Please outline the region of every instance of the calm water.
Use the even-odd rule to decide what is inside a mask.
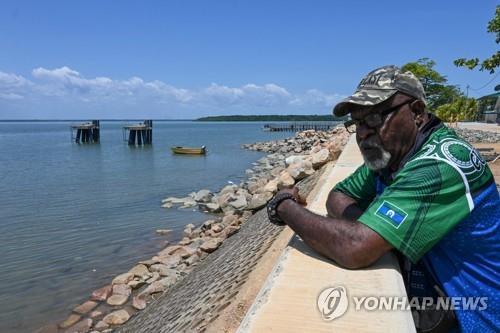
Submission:
[[[77,145],[70,141],[69,122],[0,123],[0,268],[2,280],[0,286],[0,333],[29,332],[45,324],[64,319],[71,308],[85,300],[93,290],[108,283],[113,276],[126,271],[139,260],[149,258],[161,248],[165,240],[176,241],[186,223],[199,223],[208,219],[207,215],[192,210],[162,209],[159,201],[168,196],[183,196],[202,187],[215,191],[231,181],[237,183],[244,178],[244,171],[263,154],[240,149],[240,144],[286,137],[291,133],[271,133],[260,131],[260,123],[222,123],[154,122],[153,145],[149,147],[130,147],[123,141],[121,128],[126,122],[101,122],[101,143],[96,145]],[[206,157],[176,156],[171,154],[169,148],[176,145],[207,146],[210,152]],[[177,231],[167,238],[154,235],[157,228],[167,228]]]

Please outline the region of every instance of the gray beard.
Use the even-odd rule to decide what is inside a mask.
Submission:
[[[374,171],[377,171],[383,169],[387,167],[392,156],[390,152],[386,151],[385,149],[378,145],[375,146],[380,150],[381,154],[381,157],[375,159],[371,159],[371,160],[367,158],[362,154],[365,164],[368,168]]]

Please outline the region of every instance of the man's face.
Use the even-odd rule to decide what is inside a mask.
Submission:
[[[361,122],[357,127],[356,136],[357,142],[367,167],[373,170],[378,170],[386,168],[401,160],[413,143],[416,135],[417,130],[409,104],[413,100],[411,97],[398,93],[391,99],[378,105],[369,107],[357,107],[351,111],[351,116],[353,120]],[[380,116],[381,112],[398,105],[402,105],[386,116]],[[377,117],[380,121],[380,126],[369,126],[377,123]]]

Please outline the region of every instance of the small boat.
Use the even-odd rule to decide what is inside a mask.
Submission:
[[[206,148],[205,146],[199,147],[201,148],[195,147],[186,147],[179,146],[175,147],[172,147],[171,149],[174,154],[180,154],[199,155],[205,155],[206,153]]]

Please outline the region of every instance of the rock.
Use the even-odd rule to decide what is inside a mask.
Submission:
[[[89,315],[90,318],[95,319],[100,317],[103,316],[103,312],[98,310],[93,310],[95,311],[92,311]]]
[[[240,227],[238,226],[228,226],[228,227],[224,229],[223,234],[224,237],[227,238],[233,235],[239,231]]]
[[[192,255],[197,251],[191,247],[187,246],[183,246],[173,253],[176,255],[180,255],[182,259],[185,259]]]
[[[275,179],[270,181],[263,187],[262,192],[271,192],[273,193],[277,192],[279,179]]]
[[[162,292],[167,289],[166,288],[164,284],[159,281],[156,281],[152,283],[139,294],[138,297],[142,297],[143,298],[148,295],[156,293]]]
[[[171,255],[181,247],[180,245],[172,245],[167,247],[158,253],[158,256],[164,256]]]
[[[157,264],[152,266],[149,268],[153,271],[151,272],[157,272],[161,275],[159,276],[175,276],[176,274],[176,270],[168,267],[168,266],[161,264]]]
[[[230,204],[228,203],[233,199],[234,195],[234,193],[232,190],[231,192],[227,192],[219,195],[217,199],[217,203],[221,209],[222,209]]]
[[[287,171],[283,171],[280,175],[278,181],[278,189],[290,187],[294,185],[295,184],[295,180],[294,179]]]
[[[201,204],[200,207],[205,210],[212,213],[217,213],[221,211],[221,208],[219,204],[217,203],[207,203],[205,204]]]
[[[307,156],[303,155],[293,155],[286,158],[285,161],[286,166],[289,166],[296,163],[301,163],[305,160]]]
[[[34,333],[58,333],[59,331],[57,324],[50,324],[36,330]]]
[[[178,245],[184,246],[189,244],[193,241],[191,239],[187,237],[182,237],[184,238],[180,241],[179,241]]]
[[[200,260],[200,256],[199,258],[198,254],[195,254],[191,256],[185,260],[185,263],[190,266],[191,266],[195,263]]]
[[[111,325],[120,325],[126,322],[130,319],[130,315],[127,311],[122,309],[122,310],[115,311],[109,314],[103,318],[103,320],[106,324]]]
[[[248,210],[256,210],[261,208],[265,206],[269,200],[273,197],[273,193],[269,192],[265,192],[263,193],[258,193],[253,196],[252,199],[247,207]]]
[[[168,276],[158,281],[159,282],[164,285],[165,289],[165,290],[169,288],[171,286],[177,282],[177,276]]]
[[[73,312],[83,315],[89,312],[97,306],[98,304],[97,302],[89,300],[78,306],[73,309]]]
[[[146,302],[143,298],[136,296],[137,297],[133,297],[132,301],[132,305],[135,309],[140,310],[144,309],[146,306]]]
[[[59,327],[63,329],[67,328],[73,325],[78,322],[81,318],[81,316],[76,314],[71,314],[66,320],[59,324]]]
[[[148,284],[151,284],[156,281],[160,279],[160,274],[157,272],[153,272],[152,277],[150,279],[146,280],[147,285]]]
[[[237,185],[227,185],[219,192],[219,196],[220,196],[227,193],[233,194],[238,188]]]
[[[145,264],[139,264],[135,266],[128,272],[130,273],[137,277],[143,278],[145,275],[146,277],[149,272],[148,269]]]
[[[134,274],[133,274],[129,272],[119,275],[113,279],[112,284],[126,284],[131,281],[134,277]]]
[[[109,328],[109,324],[108,324],[103,321],[99,321],[95,326],[96,329],[100,331],[105,329]]]
[[[166,235],[171,233],[173,231],[169,229],[157,229],[156,232],[157,234],[162,235]]]
[[[143,286],[146,282],[142,280],[133,280],[129,282],[128,285],[129,286],[133,289],[137,289]]]
[[[209,253],[213,252],[221,245],[222,241],[218,238],[213,238],[204,242],[200,247],[200,249],[204,252]]]
[[[165,203],[160,206],[163,208],[169,208],[173,207],[173,204],[169,202]]]
[[[140,261],[139,264],[142,264],[146,266],[147,267],[148,267],[154,264],[158,263],[158,261],[151,259],[148,260]]]
[[[227,216],[226,214],[222,220],[222,224],[227,225],[225,226],[232,225],[236,222],[236,224],[238,220],[238,216],[233,214],[228,214]]]
[[[118,284],[113,286],[113,295],[121,295],[130,296],[131,292],[131,287],[126,284]]]
[[[93,322],[92,319],[88,318],[87,318],[80,321],[69,328],[70,329],[65,330],[65,333],[85,333],[89,332],[91,327],[92,327]]]
[[[164,204],[167,203],[178,204],[182,204],[188,199],[192,199],[190,198],[181,198],[173,197],[169,197],[167,198],[162,200],[163,205]]]
[[[158,257],[159,262],[171,268],[175,267],[179,264],[182,259],[180,255],[174,254],[176,255],[162,256]]]
[[[218,233],[222,231],[224,228],[220,223],[216,223],[212,226],[211,230],[215,233]]]
[[[330,155],[330,151],[326,148],[324,148],[312,155],[312,165],[314,169],[318,169],[329,161]]]
[[[242,210],[248,205],[247,200],[245,195],[237,195],[234,199],[229,202],[229,205],[237,210]]]
[[[113,306],[117,306],[122,305],[126,303],[128,299],[128,295],[114,294],[108,298],[106,302],[110,305]]]
[[[197,204],[197,202],[193,199],[190,198],[185,201],[184,201],[182,206],[180,207],[183,208],[188,208],[195,207]]]
[[[91,296],[91,300],[96,301],[104,301],[111,295],[112,291],[112,287],[113,286],[109,285],[98,289],[94,291],[93,292]]]
[[[194,197],[194,200],[198,202],[202,202],[206,203],[210,202],[213,195],[209,190],[204,189],[197,192]]]
[[[287,171],[290,175],[292,177],[297,181],[302,179],[314,173],[314,169],[312,167],[312,163],[308,161],[304,161],[303,163],[295,163],[291,165],[287,168]]]

